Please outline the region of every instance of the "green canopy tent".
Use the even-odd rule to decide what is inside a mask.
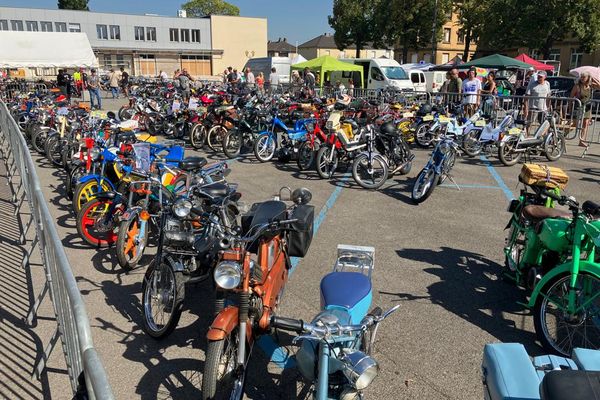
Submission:
[[[455,68],[462,69],[467,69],[473,67],[485,68],[502,69],[529,69],[531,65],[513,58],[505,56],[499,54],[495,54],[473,60],[467,63],[458,66]]]
[[[361,81],[361,86],[362,88],[363,76],[363,67],[361,66],[340,61],[333,57],[326,55],[290,66],[292,70],[302,70],[307,67],[312,71],[317,71],[320,76],[320,86],[323,87],[325,73],[333,71],[353,72],[355,71],[360,73]]]

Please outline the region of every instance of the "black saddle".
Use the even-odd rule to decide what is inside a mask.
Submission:
[[[184,171],[188,172],[191,171],[196,171],[204,167],[207,163],[207,162],[206,158],[200,157],[187,157],[179,162],[178,167]]]

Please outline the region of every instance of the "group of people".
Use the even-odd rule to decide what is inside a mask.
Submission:
[[[83,93],[87,90],[90,97],[90,104],[91,108],[102,109],[101,82],[96,69],[91,68],[89,76],[82,67],[69,74],[65,69],[60,69],[56,77],[57,85],[63,95],[70,101],[72,96],[83,97]],[[129,74],[125,71],[124,67],[120,67],[120,71],[116,71],[112,68],[110,69],[107,84],[113,98],[118,99],[121,91],[125,96],[129,96]]]

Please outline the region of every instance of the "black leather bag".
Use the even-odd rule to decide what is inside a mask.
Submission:
[[[298,219],[298,221],[291,224],[288,239],[288,255],[292,257],[304,257],[308,252],[313,236],[314,212],[314,206],[310,205],[300,205],[295,208],[290,217],[292,219]]]

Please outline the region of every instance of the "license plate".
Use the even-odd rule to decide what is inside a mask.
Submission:
[[[475,126],[478,127],[484,127],[485,125],[485,121],[483,120],[479,120],[475,122]]]
[[[440,116],[439,119],[440,122],[442,123],[446,123],[450,121],[450,118],[444,116]]]
[[[427,116],[423,117],[423,121],[431,121],[433,120],[433,116],[431,115],[425,115]]]
[[[411,118],[415,115],[411,112],[407,112],[403,114],[403,118]]]
[[[521,129],[517,128],[511,128],[510,130],[509,128],[508,134],[511,135],[517,135],[521,133]]]

